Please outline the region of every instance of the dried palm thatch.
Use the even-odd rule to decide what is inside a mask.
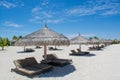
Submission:
[[[43,45],[44,47],[44,53],[46,59],[46,52],[47,54],[46,46],[49,45],[69,45],[70,43],[69,39],[63,35],[51,30],[52,29],[50,29],[45,25],[46,26],[41,29],[37,31],[30,34],[29,34],[16,42],[15,45],[16,46],[26,46],[39,45]]]
[[[101,39],[101,43],[107,46],[108,45],[110,45],[113,41],[109,39]]]
[[[90,42],[94,44],[95,43],[100,43],[101,41],[101,40],[93,38],[89,40],[92,41]]]
[[[79,44],[79,48],[81,51],[81,44],[85,44],[91,42],[86,38],[84,37],[79,34],[79,35],[75,37],[72,39],[71,38],[71,42],[70,40],[71,44]]]
[[[86,38],[84,37],[79,34],[79,35],[75,37],[72,39],[71,40],[71,44],[83,44],[91,42]]]
[[[101,42],[101,40],[97,38],[91,38],[90,40],[91,42],[89,43],[93,44],[93,48],[95,44],[99,46],[99,45]]]
[[[53,31],[47,27],[45,27],[41,29],[26,36],[19,40],[14,44],[17,46],[24,46],[39,45],[45,45],[43,44],[50,45],[69,45],[69,41],[68,38],[61,34],[57,33]]]

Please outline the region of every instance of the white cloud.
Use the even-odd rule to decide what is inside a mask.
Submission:
[[[13,27],[17,28],[20,27],[24,26],[13,22],[7,21],[4,23],[4,26]]]
[[[49,23],[58,23],[64,21],[61,19],[53,19],[55,20],[50,19],[46,21]]]
[[[12,3],[8,2],[4,0],[5,1],[0,1],[0,6],[4,6],[6,8],[16,7],[16,5]]]
[[[41,18],[51,18],[52,17],[52,13],[48,12],[50,11],[47,12],[43,9],[40,7],[36,7],[32,9],[32,16],[37,17],[35,16],[39,17],[38,16]]]
[[[24,34],[22,33],[27,34],[31,32],[27,31],[21,31],[17,30],[19,31],[13,30],[4,30],[5,33],[8,33],[6,32],[11,33],[15,33]]]
[[[58,23],[62,21],[61,17],[60,20],[58,17],[57,20],[55,15],[57,14],[55,12],[47,11],[40,7],[37,7],[33,8],[31,12],[32,14],[32,18],[28,20],[31,22],[39,23],[43,23],[46,19],[48,23]]]
[[[1,0],[0,2],[0,6],[2,6],[8,9],[11,8],[17,7],[24,6],[24,3],[22,1],[14,0],[12,2],[4,0]]]
[[[59,23],[63,21],[63,19],[48,19],[44,20],[36,19],[31,19],[28,21],[38,23],[45,23],[43,22],[47,21],[47,23]]]
[[[32,9],[32,13],[34,14],[39,12],[37,11],[39,11],[43,8],[37,7],[36,7]]]
[[[103,15],[109,15],[120,14],[120,12],[115,11],[111,10],[112,11],[105,11],[107,12],[100,14]]]
[[[42,0],[41,5],[44,6],[48,5],[49,3],[49,1],[47,0]]]
[[[73,8],[67,10],[67,14],[71,16],[79,16],[94,15],[94,14],[101,15],[107,15],[120,14],[120,2],[108,0],[99,0],[101,1],[97,0],[95,1],[91,0],[87,2],[85,6],[85,3],[84,5],[80,5]]]

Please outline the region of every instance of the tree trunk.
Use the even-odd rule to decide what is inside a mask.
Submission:
[[[2,50],[4,50],[4,47],[2,47]]]

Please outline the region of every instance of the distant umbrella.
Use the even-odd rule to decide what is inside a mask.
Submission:
[[[45,46],[44,47],[44,56],[46,57],[44,57],[46,61],[47,57],[47,54],[46,56],[47,52],[47,45],[69,45],[70,43],[69,39],[63,35],[51,30],[51,29],[48,28],[46,24],[45,27],[44,27],[41,29],[26,36],[18,40],[15,44],[17,46],[27,46],[38,45],[36,46],[41,45]]]
[[[91,42],[86,38],[84,37],[79,34],[79,35],[71,39],[71,44],[79,44],[79,48],[81,51],[81,44],[85,44]]]
[[[101,42],[102,41],[97,38],[94,38],[94,37],[90,39],[90,43],[92,43],[94,47],[94,44],[98,44],[98,46]]]
[[[89,40],[92,42],[90,43],[98,43],[102,42],[98,39],[93,38]]]
[[[108,39],[101,39],[101,42],[106,45],[113,43],[112,42],[112,40]]]

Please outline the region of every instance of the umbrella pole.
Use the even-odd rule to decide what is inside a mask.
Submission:
[[[79,44],[79,49],[81,52],[81,44]]]
[[[47,47],[45,43],[44,48],[44,60],[47,60]]]
[[[25,45],[24,47],[24,53],[25,51]]]
[[[56,46],[55,44],[55,49],[57,49]]]
[[[93,46],[94,48],[94,44],[93,42]]]

